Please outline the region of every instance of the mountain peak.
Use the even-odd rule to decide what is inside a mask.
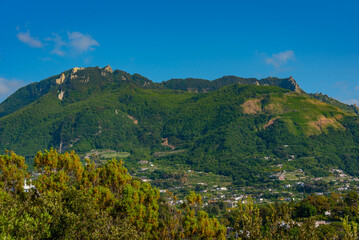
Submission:
[[[288,79],[289,83],[292,84],[292,88],[293,88],[292,90],[299,93],[303,91],[299,86],[292,76],[291,75]]]
[[[84,70],[85,68],[74,67],[72,70],[72,74],[73,74],[80,70]]]
[[[102,69],[104,69],[104,70],[109,72],[112,73],[113,73],[113,70],[110,65],[108,65]]]

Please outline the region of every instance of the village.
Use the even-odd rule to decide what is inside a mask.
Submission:
[[[182,205],[186,196],[191,191],[201,194],[204,207],[214,203],[221,202],[229,209],[236,207],[238,203],[245,203],[249,197],[256,203],[266,203],[299,201],[312,194],[319,195],[329,195],[333,192],[340,193],[345,193],[351,190],[358,190],[359,186],[359,179],[351,176],[340,169],[330,169],[327,177],[316,177],[310,176],[302,169],[296,169],[292,171],[283,170],[283,164],[279,164],[273,167],[273,171],[269,175],[272,182],[262,185],[265,187],[256,187],[252,186],[240,187],[233,185],[229,177],[214,174],[190,169],[175,170],[166,172],[166,170],[160,169],[152,161],[142,160],[137,162],[138,170],[131,175],[140,179],[145,182],[148,182],[159,189],[160,193],[164,196],[169,192],[175,195],[177,200],[168,199],[170,204],[175,205]],[[294,155],[289,160],[294,160]]]

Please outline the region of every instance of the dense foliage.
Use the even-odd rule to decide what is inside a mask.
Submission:
[[[43,153],[39,151],[35,158],[36,178],[31,181],[24,162],[24,158],[11,152],[5,155],[0,155],[0,235],[2,239],[225,239],[225,228],[214,218],[210,218],[207,213],[199,210],[201,203],[201,197],[192,192],[187,198],[181,209],[176,209],[161,198],[157,189],[152,188],[149,184],[132,178],[124,167],[122,161],[110,160],[101,167],[87,160],[84,166],[75,152],[60,154],[52,149]],[[25,180],[28,188],[30,181],[33,186],[24,191]]]
[[[100,166],[88,160],[83,164],[74,152],[61,154],[52,149],[44,152],[38,152],[34,160],[36,172],[32,177],[28,174],[24,158],[12,152],[0,156],[0,235],[2,239],[228,239],[257,239],[358,239],[359,209],[359,196],[357,192],[350,192],[344,195],[333,193],[327,196],[312,195],[298,202],[255,205],[251,197],[243,198],[235,208],[227,208],[225,203],[220,201],[214,202],[204,207],[201,196],[191,191],[181,206],[172,204],[177,199],[169,191],[161,197],[158,191],[148,184],[131,177],[123,166],[123,162],[113,159]]]

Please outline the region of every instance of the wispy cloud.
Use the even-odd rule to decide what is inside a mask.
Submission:
[[[30,31],[28,30],[25,32],[20,32],[17,34],[17,38],[22,42],[26,44],[31,47],[36,48],[41,48],[43,47],[43,43],[35,37],[31,36]]]
[[[55,33],[53,33],[53,37],[52,38],[48,38],[45,40],[50,41],[52,41],[54,44],[53,50],[50,52],[53,54],[60,55],[58,56],[63,56],[67,53],[66,52],[63,48],[67,46],[67,43],[64,41],[63,41],[61,36]]]
[[[23,81],[19,80],[10,80],[3,78],[0,77],[0,103],[2,99],[4,99],[17,90],[19,87],[24,86],[25,83]]]
[[[91,50],[95,49],[92,47],[96,46],[99,46],[99,43],[89,35],[87,34],[85,35],[79,32],[69,32],[68,34],[69,44],[74,50],[80,53],[90,50]]]
[[[94,50],[96,46],[99,46],[99,43],[90,35],[75,31],[73,32],[68,32],[66,36],[61,36],[61,34],[56,33],[52,33],[52,36],[44,39],[44,43],[36,37],[35,37],[30,34],[30,30],[22,31],[20,30],[20,26],[17,26],[16,29],[18,31],[17,38],[22,42],[33,48],[43,48],[48,49],[49,53],[54,54],[60,56],[76,56],[85,53],[85,52]]]
[[[359,90],[359,85],[354,88],[357,90]]]
[[[286,50],[288,51],[285,51],[273,54],[272,55],[271,57],[266,57],[265,60],[266,64],[274,66],[275,68],[279,68],[280,67],[289,61],[291,61],[295,60],[295,56],[294,51],[290,50]]]

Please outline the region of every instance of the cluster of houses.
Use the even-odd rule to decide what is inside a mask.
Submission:
[[[247,195],[251,195],[256,203],[260,203],[276,201],[290,201],[299,200],[305,197],[305,193],[297,190],[301,188],[305,188],[306,184],[313,185],[315,186],[317,181],[324,182],[322,181],[336,182],[330,184],[330,191],[347,191],[353,188],[355,185],[350,185],[351,181],[359,180],[351,177],[345,173],[340,169],[330,169],[330,178],[310,178],[302,169],[298,169],[292,172],[288,172],[283,169],[283,164],[278,164],[274,166],[275,173],[272,174],[273,181],[283,181],[283,184],[277,185],[278,184],[272,185],[277,189],[266,188],[268,189],[254,189],[254,191],[248,191],[248,189],[236,189],[232,187],[214,185],[204,182],[200,182],[189,184],[175,186],[167,190],[169,190],[178,196],[184,195],[189,190],[196,188],[198,192],[202,194],[203,198],[204,206],[218,201],[226,203],[227,207],[230,208],[235,207],[239,201],[245,201]],[[145,178],[146,172],[150,172],[150,167],[154,166],[150,161],[142,160],[137,162],[139,166],[139,173],[145,175],[140,178],[146,182],[152,181],[146,177]],[[193,170],[186,170],[186,174],[199,174],[204,172],[197,172]],[[174,205],[179,205],[183,203],[183,200],[177,200],[170,203]],[[290,154],[287,161],[295,161],[295,156]],[[323,191],[313,192],[317,195],[323,195],[328,194]],[[161,189],[159,193],[165,193],[166,189]],[[272,157],[264,157],[265,160],[269,160]]]

